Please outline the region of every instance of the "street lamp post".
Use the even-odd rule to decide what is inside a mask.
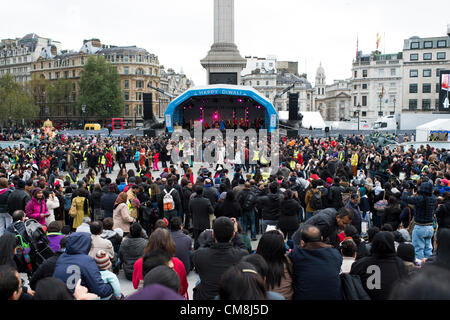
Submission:
[[[86,106],[84,103],[81,107],[82,109],[82,114],[83,124],[83,128],[84,130],[85,122],[85,118]]]
[[[383,116],[382,109],[382,98],[383,96],[381,92],[380,91],[379,97],[380,101],[380,105],[378,106],[380,107],[379,116]]]
[[[357,106],[358,120],[358,134],[360,131],[360,110],[361,106],[359,102]]]

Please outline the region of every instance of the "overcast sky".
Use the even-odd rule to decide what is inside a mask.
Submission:
[[[351,77],[351,63],[356,54],[356,39],[359,35],[359,49],[366,53],[375,50],[377,31],[382,35],[380,50],[389,53],[402,51],[403,40],[415,35],[425,37],[446,35],[447,25],[450,21],[448,6],[441,1],[431,0],[370,0],[322,0],[318,1],[286,0],[235,0],[235,41],[243,57],[249,55],[263,57],[275,54],[279,60],[299,61],[299,73],[307,72],[309,81],[314,83],[316,70],[321,61],[329,84],[336,80]],[[134,45],[144,48],[158,56],[160,63],[177,71],[181,70],[198,85],[205,85],[206,73],[199,61],[206,56],[213,41],[213,0],[129,0],[125,1],[109,0],[67,0],[9,1],[7,7],[3,6],[0,22],[0,39],[22,37],[29,32],[60,41],[64,49],[80,50],[83,39],[99,38],[102,43],[121,46]]]

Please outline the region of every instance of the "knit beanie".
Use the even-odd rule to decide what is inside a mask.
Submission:
[[[414,247],[412,244],[406,243],[400,243],[398,246],[397,251],[397,255],[403,260],[409,262],[414,262],[415,260],[415,252]]]
[[[109,255],[103,250],[100,250],[96,253],[95,260],[100,270],[106,270],[110,268],[112,264],[111,263]]]

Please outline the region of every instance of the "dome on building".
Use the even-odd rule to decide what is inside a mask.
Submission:
[[[321,62],[318,68],[317,67],[316,75],[317,77],[321,76],[325,76],[325,74],[324,67],[323,69]]]

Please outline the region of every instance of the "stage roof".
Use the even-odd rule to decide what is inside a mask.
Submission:
[[[277,128],[278,122],[277,113],[272,103],[267,100],[263,95],[250,86],[242,86],[219,84],[218,85],[198,86],[189,89],[172,101],[167,108],[165,114],[165,122],[168,132],[173,132],[173,126],[176,121],[176,109],[183,103],[192,97],[210,96],[219,95],[246,97],[250,98],[265,108],[266,112],[266,126],[270,132]]]

